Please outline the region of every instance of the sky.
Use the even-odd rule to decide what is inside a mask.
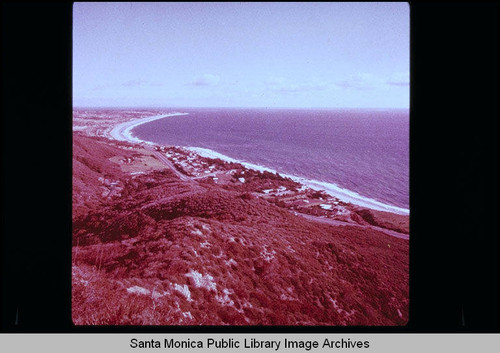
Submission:
[[[235,107],[290,108],[409,108],[409,7],[408,3],[303,3],[73,3],[73,106],[78,107]]]

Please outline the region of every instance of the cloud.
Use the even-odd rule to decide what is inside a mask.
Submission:
[[[191,82],[190,85],[197,86],[213,86],[217,85],[220,81],[220,77],[218,75],[208,74],[204,74]]]
[[[303,92],[320,91],[325,90],[328,88],[326,84],[288,84],[290,85],[286,85],[279,87],[274,88],[273,90],[277,92],[286,92],[290,93]]]
[[[409,86],[410,82],[409,75],[410,77],[409,72],[405,72],[407,73],[395,73],[390,77],[388,78],[386,82],[388,85],[399,86]]]
[[[329,85],[324,82],[309,82],[291,83],[286,79],[282,77],[275,77],[273,76],[264,81],[264,83],[269,90],[274,92],[289,93],[308,92],[315,91],[319,91],[328,89]]]
[[[127,87],[138,87],[143,85],[147,83],[147,81],[140,79],[136,79],[132,80],[122,83],[122,86]]]
[[[100,91],[109,87],[111,87],[111,85],[103,84],[99,84],[101,85],[98,85],[92,88],[91,91]]]
[[[336,85],[342,88],[350,89],[363,90],[369,90],[377,88],[381,84],[381,80],[375,76],[371,74],[367,73],[360,73],[362,74],[353,75],[348,79],[337,82]]]
[[[124,82],[120,84],[101,84],[94,87],[89,91],[93,92],[107,90],[112,89],[114,90],[124,88],[122,87],[128,88],[141,87],[143,88],[147,86],[156,87],[164,86],[164,84],[158,81],[150,81],[141,79],[137,78],[139,79],[135,79],[128,81]]]
[[[282,85],[286,83],[286,79],[284,77],[272,76],[263,82],[267,85],[273,86]]]
[[[388,77],[382,78],[369,73],[364,73],[353,75],[349,78],[341,81],[335,82],[337,86],[344,89],[365,90],[386,89],[390,86],[409,87],[409,72],[397,72]]]

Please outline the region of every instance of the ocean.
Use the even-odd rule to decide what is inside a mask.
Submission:
[[[164,145],[174,145],[186,147],[194,147],[217,152],[233,159],[269,168],[285,175],[298,177],[327,190],[339,191],[376,205],[388,206],[402,213],[407,213],[409,206],[409,110],[308,110],[286,109],[183,109],[188,115],[173,116],[139,125],[132,130],[132,134],[142,140]]]

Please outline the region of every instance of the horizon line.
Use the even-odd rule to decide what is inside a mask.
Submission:
[[[72,110],[79,109],[294,109],[299,110],[314,109],[321,110],[332,109],[365,110],[409,110],[411,107],[277,107],[255,106],[233,106],[229,107],[223,106],[108,106],[104,105],[100,106],[85,106],[72,106]]]

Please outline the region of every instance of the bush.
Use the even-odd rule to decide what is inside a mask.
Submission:
[[[359,210],[355,211],[356,214],[360,216],[363,220],[372,225],[378,225],[378,224],[370,210],[366,209],[361,209],[363,210]]]
[[[255,198],[252,194],[247,192],[248,193],[244,193],[240,195],[241,199],[246,200],[251,200]]]
[[[324,199],[328,198],[328,194],[327,194],[323,191],[319,190],[321,191],[316,191],[310,194],[310,197],[314,199],[318,199],[322,198]]]

